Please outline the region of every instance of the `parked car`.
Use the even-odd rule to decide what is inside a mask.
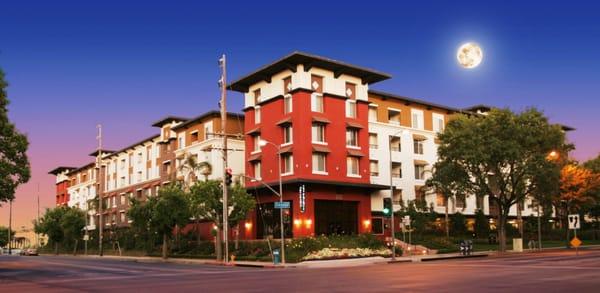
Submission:
[[[36,248],[28,248],[21,251],[20,255],[27,256],[38,256],[38,252]]]

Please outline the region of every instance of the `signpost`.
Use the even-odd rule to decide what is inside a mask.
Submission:
[[[575,247],[576,253],[577,256],[578,254],[578,247],[582,244],[581,240],[578,239],[577,234],[577,230],[580,229],[580,219],[578,214],[570,214],[572,215],[568,215],[568,221],[569,229],[575,230],[574,231],[574,236],[572,240],[570,242],[571,246]]]

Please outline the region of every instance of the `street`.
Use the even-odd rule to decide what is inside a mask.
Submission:
[[[146,291],[153,292],[167,291],[174,292],[269,292],[284,290],[290,292],[396,292],[404,291],[419,292],[522,292],[597,292],[600,281],[600,250],[582,250],[578,257],[571,251],[562,250],[537,254],[526,254],[494,257],[414,263],[401,263],[332,268],[277,268],[273,269],[174,264],[170,263],[143,263],[128,261],[89,258],[42,256],[36,257],[0,256],[0,292],[73,292],[77,291],[100,292]]]

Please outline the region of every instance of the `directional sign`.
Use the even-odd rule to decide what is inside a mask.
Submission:
[[[288,201],[285,201],[281,202],[275,202],[274,205],[275,209],[289,209],[290,207],[290,202]]]
[[[580,246],[582,243],[583,242],[576,237],[574,237],[570,242],[571,246],[576,247],[576,248]]]
[[[578,214],[570,214],[572,215],[568,215],[568,219],[569,229],[580,229],[580,219]]]
[[[306,208],[305,201],[306,203],[305,190],[305,186],[304,184],[299,186],[299,196],[300,212],[303,213],[305,212],[305,206]]]

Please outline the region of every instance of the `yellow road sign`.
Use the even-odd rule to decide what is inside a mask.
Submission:
[[[571,246],[575,247],[579,247],[582,243],[583,242],[576,237],[574,237],[570,242]]]

